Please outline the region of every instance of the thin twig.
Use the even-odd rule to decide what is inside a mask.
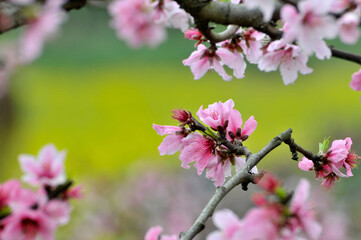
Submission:
[[[234,175],[221,187],[217,188],[215,193],[208,203],[192,226],[185,232],[181,233],[180,238],[182,240],[191,240],[199,233],[203,230],[206,222],[209,217],[211,217],[214,211],[222,199],[235,187],[240,184],[249,183],[254,182],[254,180],[257,175],[250,173],[250,170],[255,166],[270,152],[277,147],[283,142],[288,141],[291,137],[292,130],[288,128],[288,130],[282,133],[273,139],[261,150],[257,153],[248,155],[246,164]]]

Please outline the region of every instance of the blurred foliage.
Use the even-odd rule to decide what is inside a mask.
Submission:
[[[248,66],[245,79],[234,79],[230,82],[224,82],[216,73],[209,73],[199,81],[194,81],[190,69],[183,66],[181,61],[191,54],[194,42],[183,39],[181,33],[170,31],[168,41],[157,49],[143,49],[132,50],[116,38],[114,32],[108,28],[108,19],[104,11],[90,8],[76,12],[71,12],[69,21],[56,39],[47,46],[42,57],[31,65],[20,69],[12,79],[8,96],[1,101],[0,150],[0,181],[21,175],[17,164],[17,155],[21,153],[36,154],[39,148],[49,142],[53,142],[60,149],[68,149],[68,156],[66,164],[68,174],[87,185],[87,179],[105,177],[118,180],[125,178],[130,166],[135,163],[145,166],[159,166],[164,165],[179,169],[180,161],[175,157],[159,157],[157,147],[163,139],[151,128],[153,123],[168,125],[177,124],[170,116],[171,109],[181,107],[191,110],[195,114],[200,105],[207,105],[219,100],[225,101],[232,97],[245,122],[252,114],[258,122],[258,127],[246,144],[252,152],[258,151],[274,137],[289,127],[293,128],[296,142],[313,151],[318,151],[318,143],[330,135],[332,140],[350,136],[354,142],[354,150],[361,154],[361,131],[360,124],[361,110],[359,93],[351,90],[349,84],[352,73],[359,67],[351,63],[335,59],[328,61],[317,61],[313,59],[308,65],[315,69],[313,74],[299,77],[293,86],[284,86],[279,73],[263,73],[258,71],[255,66]],[[290,160],[289,150],[284,146],[272,152],[258,167],[291,175],[298,170],[296,164]],[[356,169],[354,178],[345,180],[340,185],[337,192],[343,196],[352,193],[355,199],[361,196],[359,192],[353,191],[361,178]],[[299,176],[314,177],[309,174],[298,171]],[[360,215],[360,208],[353,213]],[[196,174],[194,169],[188,170]]]

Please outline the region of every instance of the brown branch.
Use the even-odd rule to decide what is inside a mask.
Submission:
[[[331,52],[332,52],[332,56],[338,58],[350,61],[361,65],[361,55],[359,55],[351,53],[337,49],[336,49],[332,46],[330,46]]]
[[[250,183],[254,183],[254,180],[257,175],[251,174],[250,170],[255,166],[270,152],[281,144],[282,142],[289,141],[291,138],[292,129],[288,129],[288,130],[282,133],[273,139],[261,150],[257,153],[248,155],[246,164],[234,175],[221,187],[217,188],[215,193],[194,223],[187,231],[180,234],[180,240],[191,240],[199,233],[204,229],[206,221],[211,217],[214,211],[222,199],[235,187],[241,183],[243,187]]]
[[[4,2],[0,2],[0,19],[1,21],[1,16],[9,18],[9,24],[7,24],[3,26],[0,24],[0,34],[2,34],[11,30],[15,29],[19,27],[27,24],[27,19],[23,17],[22,11],[22,7],[12,4],[13,3],[2,1]],[[68,0],[63,6],[64,11],[69,11],[75,9],[79,9],[83,8],[86,4],[88,0]]]

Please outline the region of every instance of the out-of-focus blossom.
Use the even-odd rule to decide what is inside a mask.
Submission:
[[[64,170],[64,161],[66,153],[63,151],[59,152],[54,145],[48,144],[41,149],[37,157],[31,155],[23,154],[19,156],[19,160],[22,169],[25,174],[23,177],[23,180],[28,183],[35,186],[42,185],[47,185],[54,186],[62,184],[66,181],[66,178]]]
[[[160,226],[156,226],[149,229],[146,234],[144,240],[178,240],[178,237],[176,235],[168,236],[164,235],[160,236],[160,235],[163,230],[164,229]]]
[[[119,38],[125,40],[129,46],[136,48],[145,45],[151,47],[155,47],[165,40],[166,36],[165,28],[161,25],[156,23],[154,20],[154,16],[153,14],[154,8],[151,3],[147,0],[117,0],[109,5],[109,12],[112,17],[111,25],[116,31]]]
[[[284,84],[286,85],[294,83],[297,78],[298,71],[302,74],[310,74],[313,70],[307,66],[308,56],[302,52],[298,46],[291,44],[286,43],[283,39],[272,42],[267,48],[267,52],[260,60],[258,64],[259,69],[266,72],[275,71],[279,66],[282,77]]]
[[[223,209],[225,210],[218,211],[214,214],[213,219],[213,221],[215,225],[219,230],[214,232],[209,235],[208,234],[207,240],[216,240],[235,239],[239,239],[243,236],[241,236],[242,232],[241,233],[243,226],[241,220],[231,211],[227,209]]]
[[[319,238],[321,231],[321,226],[315,219],[312,206],[308,200],[310,186],[307,180],[302,179],[297,187],[295,192],[292,197],[291,203],[283,200],[287,197],[287,193],[283,196],[266,187],[267,194],[258,193],[255,198],[257,207],[250,209],[241,220],[229,210],[223,210],[215,213],[213,219],[214,223],[219,229],[208,236],[207,240],[236,240],[240,239],[251,240],[280,240],[303,239],[302,236],[307,236],[307,239],[315,240]],[[278,184],[271,184],[279,187],[282,191],[286,191]]]
[[[359,26],[360,22],[360,16],[354,12],[350,12],[343,15],[342,16],[338,21],[339,30],[339,34],[341,41],[347,44],[354,44],[358,41],[360,34]]]
[[[56,227],[55,225],[49,218],[45,213],[38,209],[37,210],[29,209],[24,209],[24,210],[16,212],[11,215],[7,217],[5,221],[6,225],[2,233],[2,240],[36,240],[39,236],[43,240],[54,240],[53,233]]]
[[[269,193],[274,194],[277,188],[281,186],[281,182],[277,177],[270,173],[266,173],[257,183],[259,187],[260,187]]]
[[[35,17],[29,19],[27,26],[25,31],[20,39],[19,46],[19,57],[21,62],[25,64],[30,62],[39,57],[42,51],[44,43],[57,32],[60,26],[66,19],[66,15],[63,10],[62,6],[64,2],[63,0],[52,0],[50,1],[46,1],[41,11],[42,12],[37,13]]]
[[[275,9],[277,1],[275,0],[243,0],[243,4],[244,3],[246,7],[251,8],[258,8],[262,11],[264,20],[265,21],[267,22],[270,21],[273,15],[273,13]]]
[[[17,200],[20,194],[21,188],[21,184],[19,181],[15,180],[10,180],[0,185],[0,210],[7,205],[12,201]]]
[[[352,81],[350,83],[350,87],[355,90],[357,91],[361,91],[361,70],[359,70],[359,71],[353,74],[352,77]]]
[[[192,53],[189,58],[182,61],[185,66],[190,66],[192,72],[195,80],[197,80],[204,76],[207,71],[213,68],[224,80],[228,81],[232,79],[232,77],[228,75],[222,65],[226,65],[233,69],[235,57],[233,53],[226,49],[222,48],[214,49],[210,49],[201,44],[197,46],[197,50]]]
[[[291,226],[295,231],[297,228],[301,228],[308,238],[314,240],[319,239],[322,229],[319,223],[315,221],[314,213],[312,209],[312,205],[308,201],[309,194],[310,190],[310,185],[308,181],[302,178],[297,187],[293,196],[290,208],[291,213],[293,217],[291,221]]]
[[[281,19],[285,22],[283,38],[290,42],[296,41],[302,50],[308,55],[315,53],[317,58],[322,59],[331,57],[331,52],[323,38],[335,38],[337,31],[337,26],[336,21],[333,16],[328,15],[333,2],[333,0],[320,0],[318,1],[310,0],[299,1],[297,10],[295,6],[287,4],[281,9]]]

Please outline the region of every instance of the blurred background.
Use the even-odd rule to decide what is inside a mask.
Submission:
[[[311,59],[308,65],[315,70],[313,74],[299,77],[293,86],[284,86],[279,73],[260,73],[256,66],[248,65],[245,79],[235,79],[225,83],[215,72],[207,73],[200,81],[194,81],[189,68],[183,66],[181,61],[189,56],[193,50],[194,42],[185,39],[180,32],[170,30],[166,42],[156,49],[130,49],[115,37],[115,33],[108,27],[109,17],[104,10],[89,7],[78,11],[73,11],[58,37],[47,44],[42,57],[32,64],[18,70],[11,80],[7,94],[0,102],[0,182],[21,176],[17,158],[20,153],[36,154],[44,144],[53,143],[60,149],[66,149],[68,153],[66,163],[67,175],[84,186],[85,198],[75,203],[71,223],[57,231],[57,239],[101,240],[128,239],[143,239],[146,229],[155,225],[163,225],[166,233],[177,233],[188,228],[215,190],[213,184],[203,177],[198,177],[194,168],[187,170],[180,168],[179,155],[160,157],[157,148],[163,139],[152,128],[153,123],[164,125],[178,124],[171,117],[171,110],[180,107],[190,110],[194,115],[200,106],[232,98],[245,121],[252,114],[258,122],[258,127],[247,142],[249,149],[255,153],[282,131],[292,127],[296,142],[316,153],[320,142],[326,137],[331,136],[331,140],[340,139],[350,136],[353,141],[353,150],[361,155],[361,116],[360,93],[349,88],[350,76],[360,68],[355,64],[336,59],[325,61]],[[299,171],[286,146],[280,146],[259,164],[259,169],[271,171],[283,178],[287,187],[293,190],[300,178],[309,178],[313,184],[313,197],[320,221],[333,221],[339,234],[345,231],[351,235],[361,231],[360,181],[361,175],[358,170],[354,170],[354,177],[340,181],[332,191],[326,193],[320,188],[312,173]],[[247,193],[237,189],[228,196],[218,209],[230,208],[242,216],[251,205],[250,194],[258,188],[252,185]],[[15,39],[18,30],[0,36],[0,42]],[[360,45],[342,49],[360,53]],[[334,211],[334,215],[328,217],[326,213],[330,208]],[[209,220],[209,232],[215,228]],[[199,239],[205,239],[204,233]],[[331,42],[337,46],[339,42]]]

